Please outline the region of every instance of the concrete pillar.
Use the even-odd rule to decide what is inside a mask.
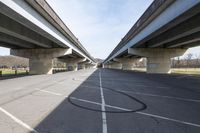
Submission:
[[[108,63],[107,66],[108,70],[109,69],[113,68],[111,67],[111,63]]]
[[[11,55],[20,56],[20,57],[29,58],[29,66],[30,74],[52,74],[53,72],[53,59],[57,57],[67,55],[72,53],[72,51],[73,50],[69,49],[53,48],[51,49],[11,49],[10,52]]]
[[[110,62],[110,67],[113,69],[122,69],[122,64],[118,62],[112,62],[111,64]]]
[[[58,60],[62,62],[65,62],[66,64],[66,66],[68,69],[69,70],[77,71],[78,70],[80,65],[83,64],[81,65],[86,65],[84,63],[88,62],[87,61],[86,59],[80,58],[59,58]]]
[[[171,67],[171,58],[183,55],[185,53],[187,49],[176,49],[158,48],[130,48],[128,51],[129,54],[137,55],[140,56],[147,57],[147,73],[171,73],[170,69]]]
[[[72,71],[78,71],[78,63],[71,63],[66,65],[69,65],[67,66],[72,68]]]
[[[135,63],[139,60],[136,58],[129,58],[123,57],[125,58],[115,58],[114,61],[120,62],[122,65],[122,70],[133,70],[134,66],[135,66]]]
[[[93,66],[89,63],[88,63],[85,65],[87,70],[88,69],[89,69]]]
[[[122,70],[133,70],[133,62],[123,62],[122,65]]]
[[[29,67],[30,71],[28,72],[31,74],[52,74],[53,66],[53,59],[35,59],[31,58],[33,59],[29,59]]]
[[[79,69],[81,69],[85,70],[86,68],[86,67],[85,63],[79,63],[78,65]]]
[[[171,57],[169,55],[161,56],[158,55],[154,57],[147,57],[147,73],[171,73],[170,69],[171,67]]]
[[[103,66],[103,68],[107,68],[109,66],[106,64],[102,64]]]

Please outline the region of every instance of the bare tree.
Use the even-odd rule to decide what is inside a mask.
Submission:
[[[187,63],[187,67],[190,67],[190,61],[192,60],[193,54],[192,53],[188,53],[185,57],[186,63]]]

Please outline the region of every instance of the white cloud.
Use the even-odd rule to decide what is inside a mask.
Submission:
[[[152,0],[112,0],[93,0],[88,2],[88,0],[69,0],[65,1],[61,0],[47,0],[47,1],[59,15],[66,24],[89,52],[92,56],[102,58],[106,58],[123,37],[146,9],[152,1]]]

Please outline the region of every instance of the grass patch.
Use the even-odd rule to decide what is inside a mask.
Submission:
[[[9,69],[0,69],[1,72],[2,70],[2,75],[14,75],[15,74],[15,70]],[[17,70],[17,74],[26,74],[26,70]]]
[[[177,68],[175,69],[171,69],[171,72],[177,74],[200,74],[200,68]]]
[[[171,71],[171,73],[176,74],[200,74],[200,68],[172,68]],[[135,68],[132,70],[144,72],[146,71],[146,68]]]

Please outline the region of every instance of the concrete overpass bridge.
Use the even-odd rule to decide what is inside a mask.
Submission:
[[[121,69],[130,70],[134,67],[134,63],[141,57],[147,57],[147,73],[170,73],[171,58],[183,55],[188,48],[200,45],[200,0],[155,0],[129,31],[103,63],[105,68],[114,68]]]
[[[95,62],[93,58],[81,44],[79,41],[48,4],[45,0],[0,0],[0,46],[11,48],[11,54],[14,55],[29,58],[29,65],[31,74],[52,74],[53,64],[53,59],[56,58],[68,64],[73,66],[74,70],[77,70],[79,64],[83,68],[87,66],[95,65]]]

